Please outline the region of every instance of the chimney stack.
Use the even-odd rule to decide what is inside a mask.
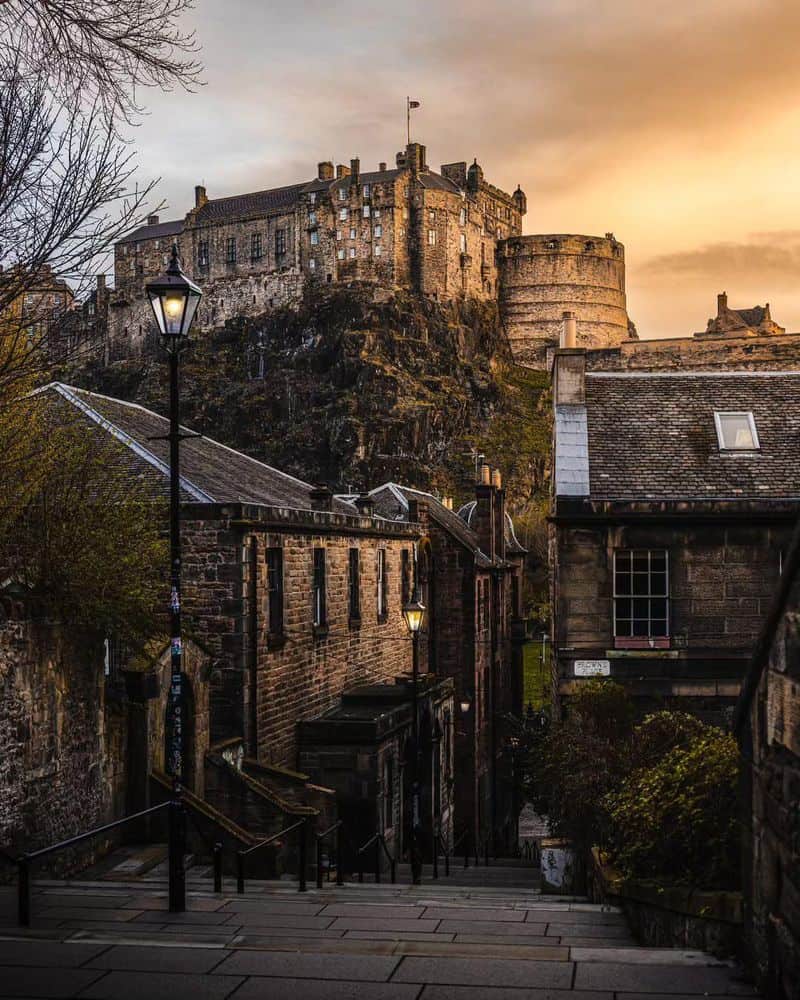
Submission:
[[[493,560],[495,556],[496,491],[492,483],[492,473],[489,465],[485,463],[481,465],[479,481],[476,485],[476,504],[471,522],[471,526],[477,536],[478,546],[483,554]]]
[[[363,516],[372,516],[374,512],[374,499],[367,493],[362,493],[355,499],[354,503],[359,513]]]
[[[502,480],[501,473],[499,469],[493,469],[491,476],[491,485],[497,489],[502,489]]]
[[[717,295],[717,313],[718,317],[723,315],[724,312],[727,311],[728,306],[727,301],[727,293],[723,291]]]
[[[350,168],[351,186],[356,187],[359,185],[360,169],[360,159],[356,157],[350,160]]]
[[[562,326],[560,347],[566,349],[575,349],[577,346],[577,335],[575,314],[569,310],[562,313]]]
[[[343,164],[338,164],[336,167],[336,179],[342,179],[348,177],[350,174],[350,168],[349,168]]]
[[[206,189],[204,185],[197,185],[195,188],[195,208],[197,209],[203,207],[208,201]]]
[[[104,290],[106,285],[106,276],[103,272],[102,274],[96,274],[96,287],[97,291]]]
[[[481,485],[491,485],[491,473],[490,466],[484,462],[480,467],[479,480],[478,480]]]
[[[316,484],[310,492],[310,497],[312,510],[323,511],[330,511],[332,508],[332,493],[326,484]]]
[[[387,163],[383,161],[379,163],[379,172],[385,172],[387,169]]]
[[[332,161],[322,161],[318,163],[318,179],[324,181],[329,181],[334,179],[334,166]]]

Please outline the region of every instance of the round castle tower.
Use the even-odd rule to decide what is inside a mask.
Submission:
[[[577,320],[577,344],[581,347],[603,347],[614,346],[636,334],[630,331],[626,307],[624,247],[609,232],[604,238],[582,235],[537,235],[516,237],[501,241],[498,250],[500,301],[501,314],[516,362],[535,368],[545,368],[547,347],[558,345],[564,311],[573,312]]]

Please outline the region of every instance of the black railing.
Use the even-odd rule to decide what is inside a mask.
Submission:
[[[70,848],[87,840],[168,808],[169,906],[170,912],[184,912],[186,908],[184,859],[185,829],[184,823],[185,813],[179,798],[175,798],[118,820],[33,852],[21,855],[15,862],[18,867],[18,923],[23,926],[29,926],[31,921],[31,907],[32,885],[31,871],[33,863],[48,855]]]
[[[469,868],[470,844],[470,837],[471,831],[467,828],[462,833],[454,842],[452,852],[454,857],[458,852],[457,850],[462,843],[464,844],[464,869]]]
[[[395,859],[389,850],[382,832],[377,832],[356,851],[359,867],[359,882],[364,883],[364,855],[371,846],[374,850],[375,878],[375,884],[381,883],[381,849],[385,854],[390,866],[390,880],[392,884],[396,884],[396,863]]]
[[[245,873],[244,868],[245,858],[257,851],[276,842],[294,832],[299,830],[298,843],[298,891],[305,892],[307,888],[306,881],[307,826],[309,818],[305,817],[295,823],[245,850],[238,850],[237,855],[237,893],[242,894],[245,890]]]
[[[195,831],[207,848],[212,861],[213,891],[217,893],[222,893],[223,861],[223,844],[219,841],[211,842],[202,831],[198,822],[190,810],[186,809],[185,814],[192,824]],[[223,825],[212,817],[205,817],[220,829],[224,830]]]
[[[341,887],[344,883],[344,845],[346,840],[350,847],[351,853],[355,853],[350,839],[347,835],[343,821],[339,820],[320,833],[315,834],[316,846],[316,882],[317,888],[322,888],[323,882],[323,843],[331,834],[335,834],[335,844],[334,853],[336,868],[336,885]],[[329,876],[330,871],[330,858],[326,870]]]
[[[440,832],[433,833],[432,856],[432,875],[433,879],[438,879],[439,875],[438,864],[438,858],[440,850],[444,858],[445,877],[449,877],[450,871],[450,848],[447,842]]]

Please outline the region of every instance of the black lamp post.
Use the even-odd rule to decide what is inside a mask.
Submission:
[[[411,858],[412,880],[414,884],[420,884],[422,867],[420,830],[421,822],[420,755],[419,736],[418,691],[419,659],[419,635],[424,619],[425,607],[419,599],[417,592],[403,608],[403,616],[412,639],[413,658],[412,663],[412,736],[413,748],[411,764],[412,768],[412,815]]]
[[[173,778],[176,789],[180,789],[183,779],[182,656],[181,615],[180,587],[181,581],[180,498],[179,447],[180,441],[178,364],[180,353],[184,348],[202,294],[201,289],[182,274],[177,245],[173,244],[169,266],[164,274],[146,285],[146,291],[169,358],[170,398],[170,426],[168,438],[170,445],[170,550],[171,572],[170,610],[171,626],[171,678],[168,713],[171,726],[171,736],[166,770]]]

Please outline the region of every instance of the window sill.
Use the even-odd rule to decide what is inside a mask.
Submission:
[[[313,625],[313,635],[315,640],[321,640],[326,639],[329,633],[329,629],[327,624],[322,624],[318,625]]]
[[[614,646],[617,649],[670,649],[670,637],[615,637]]]
[[[287,641],[287,637],[285,633],[268,633],[267,640],[267,650],[277,650],[283,648]]]

